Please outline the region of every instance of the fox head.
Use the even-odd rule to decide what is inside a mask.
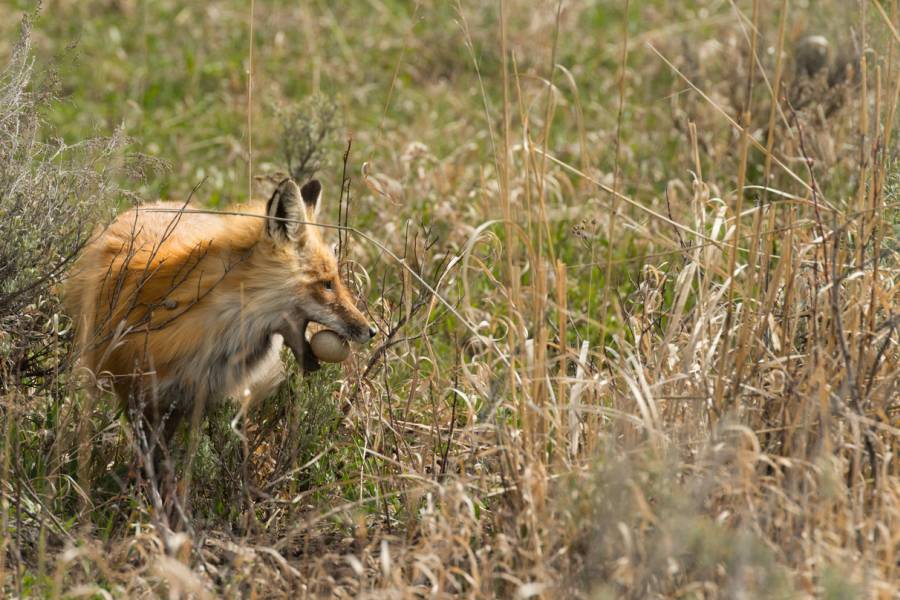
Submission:
[[[286,318],[291,327],[303,329],[308,321],[320,323],[346,338],[358,342],[365,342],[371,339],[377,331],[356,306],[356,300],[340,278],[337,260],[331,248],[323,242],[320,227],[315,225],[320,206],[322,186],[318,180],[311,180],[301,188],[290,178],[280,183],[267,203],[264,234],[268,258],[273,262],[270,273],[279,279],[273,283],[273,292],[282,295],[279,304],[286,307]]]

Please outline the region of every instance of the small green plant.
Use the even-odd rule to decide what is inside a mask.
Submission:
[[[295,181],[304,182],[327,168],[334,166],[330,159],[335,155],[333,151],[339,127],[336,104],[326,96],[320,93],[311,95],[301,102],[277,108],[276,119],[281,125],[282,132],[280,139],[282,158],[290,175]]]

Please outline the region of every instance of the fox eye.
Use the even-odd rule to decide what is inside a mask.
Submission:
[[[330,280],[325,280],[323,283],[324,288],[328,291],[332,291],[333,289],[333,282]]]

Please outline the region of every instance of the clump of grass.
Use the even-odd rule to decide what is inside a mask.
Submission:
[[[339,471],[340,453],[332,452],[342,415],[335,404],[334,367],[325,367],[324,372],[305,380],[296,369],[291,369],[276,393],[250,407],[246,415],[235,401],[225,401],[211,408],[194,468],[192,505],[196,517],[210,523],[217,523],[240,529],[255,526],[246,511],[274,509],[268,503],[274,498],[286,501],[315,492],[317,487],[333,484],[335,471]],[[292,365],[293,358],[285,353],[285,361]]]
[[[680,456],[643,451],[622,455],[617,450],[605,455],[594,466],[561,485],[553,508],[561,525],[558,538],[571,552],[571,573],[562,579],[561,585],[588,592],[594,597],[622,598],[667,597],[680,595],[690,591],[715,590],[731,598],[744,595],[777,598],[793,597],[789,571],[753,528],[723,506],[734,492],[734,471],[753,467],[740,462],[752,459],[739,436],[727,433],[710,440],[689,467]]]

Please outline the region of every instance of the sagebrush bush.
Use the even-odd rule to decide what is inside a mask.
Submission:
[[[94,138],[71,142],[54,137],[43,117],[47,107],[58,99],[53,71],[38,73],[31,53],[30,22],[26,18],[23,22],[21,37],[13,49],[9,62],[0,75],[0,389],[7,391],[11,384],[25,377],[41,377],[59,368],[50,359],[58,360],[56,337],[66,325],[59,320],[57,300],[50,290],[65,275],[66,269],[88,240],[97,224],[112,217],[118,202],[127,200],[128,194],[120,186],[121,176],[133,163],[123,152],[126,140],[120,131],[107,138]]]

